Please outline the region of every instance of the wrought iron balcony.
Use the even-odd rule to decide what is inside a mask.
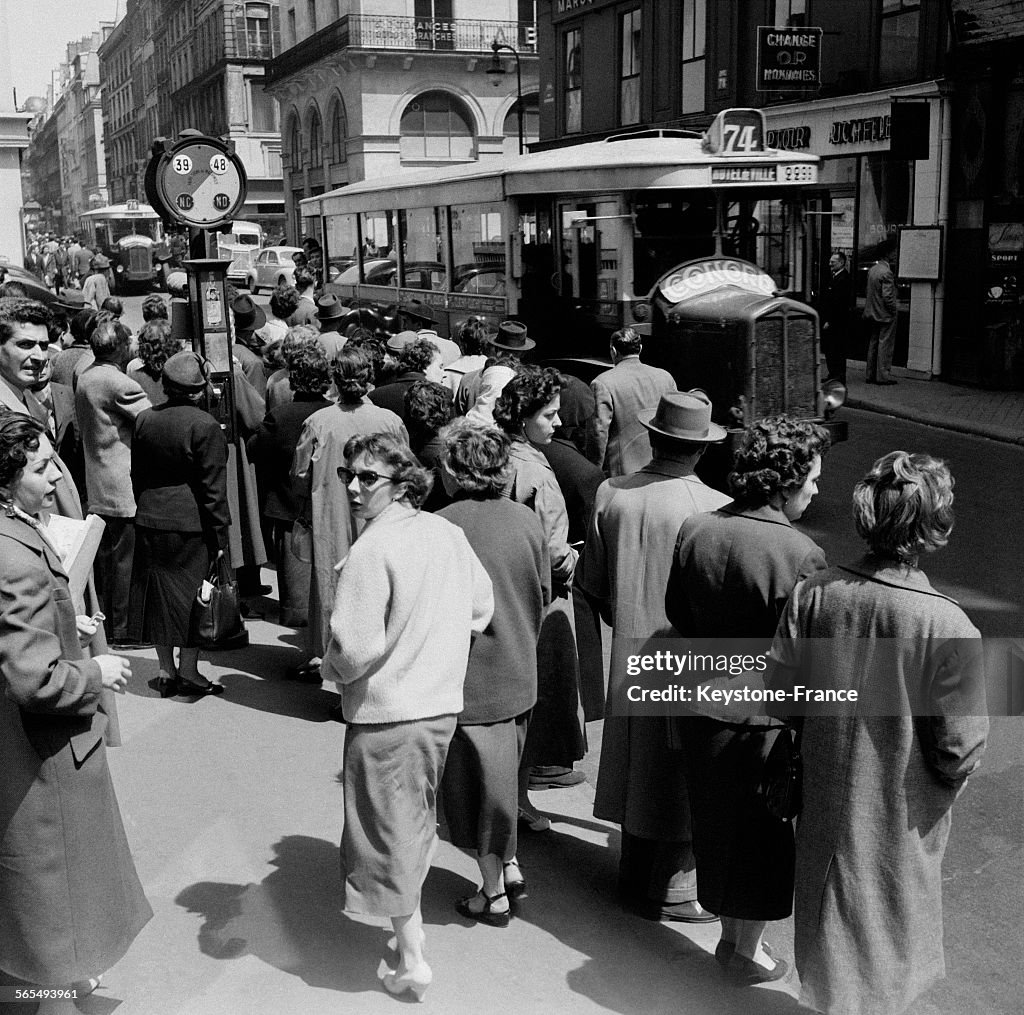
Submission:
[[[381,15],[349,15],[340,19],[281,54],[267,65],[266,84],[272,84],[343,49],[374,51],[489,53],[494,40],[513,46],[522,54],[536,54],[536,27],[517,22],[456,19],[434,19]]]

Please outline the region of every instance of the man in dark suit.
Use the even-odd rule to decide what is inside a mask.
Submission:
[[[865,297],[864,316],[870,328],[870,335],[866,366],[866,380],[868,384],[890,385],[898,383],[890,375],[897,323],[898,303],[894,276],[890,262],[895,250],[891,241],[887,241],[879,251],[879,259],[868,272]]]
[[[826,362],[827,378],[846,382],[846,363],[853,294],[852,278],[848,268],[846,255],[840,251],[835,251],[829,260],[830,278],[822,303],[822,344]]]

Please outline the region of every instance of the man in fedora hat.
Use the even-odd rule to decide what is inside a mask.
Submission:
[[[666,717],[623,714],[627,655],[649,639],[671,637],[672,627],[666,616],[665,594],[677,533],[683,521],[694,513],[716,510],[731,499],[703,484],[693,471],[706,446],[726,439],[726,430],[711,422],[712,405],[703,391],[671,392],[661,395],[657,408],[639,412],[639,424],[649,432],[653,457],[639,472],[606,480],[598,490],[587,539],[573,585],[598,607],[613,630],[609,684],[609,714],[605,721],[594,814],[623,826],[619,869],[619,891],[625,903],[655,919],[705,923],[714,919],[698,902],[687,790],[681,752],[670,751]]]
[[[101,309],[103,301],[111,295],[106,272],[110,265],[109,259],[104,254],[96,254],[90,261],[90,273],[83,284],[82,293],[85,300],[97,310]]]
[[[261,348],[256,332],[266,324],[266,316],[262,307],[255,303],[249,293],[241,293],[230,303],[234,320],[235,338],[233,349],[233,355],[245,377],[261,398],[265,397],[267,380],[262,357],[253,347]]]
[[[657,407],[661,395],[676,390],[675,381],[667,371],[641,363],[640,357],[642,342],[640,334],[633,328],[625,328],[611,335],[610,350],[613,367],[597,376],[591,384],[596,404],[596,424],[595,463],[602,466],[608,476],[627,475],[638,470],[650,460],[651,446],[645,430],[638,420],[639,412]]]
[[[316,316],[320,331],[318,340],[325,352],[329,361],[333,361],[336,354],[345,344],[345,336],[339,333],[340,326],[346,315],[347,309],[334,294],[328,293],[321,296],[315,300]]]
[[[528,337],[526,326],[516,321],[506,321],[500,324],[497,333],[489,340],[492,349],[519,359],[536,346],[536,342]],[[458,415],[465,415],[476,403],[481,391],[483,373],[489,364],[488,360],[481,369],[470,371],[464,375],[456,392],[455,403],[455,410]]]

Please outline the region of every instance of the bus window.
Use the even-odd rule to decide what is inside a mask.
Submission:
[[[506,273],[503,216],[503,206],[499,204],[475,204],[451,208],[452,248],[455,276],[453,290],[457,292],[469,292],[487,295],[504,296],[506,292]]]
[[[362,257],[364,261],[387,258],[397,260],[396,247],[396,232],[393,212],[363,212],[362,217]]]
[[[358,237],[356,226],[356,216],[352,214],[326,215],[324,222],[326,249],[325,255],[328,267],[328,281],[335,281],[339,275],[357,263]]]
[[[651,196],[635,200],[632,207],[635,214],[633,296],[647,296],[657,280],[671,269],[685,262],[714,254],[715,199],[708,191],[690,191],[684,197],[669,193],[664,196]]]
[[[750,261],[772,276],[779,290],[790,290],[795,285],[793,272],[795,232],[793,228],[793,209],[791,201],[779,199],[760,200],[744,199],[726,204],[723,244],[723,253]]]
[[[619,203],[614,201],[597,201],[590,203],[571,202],[560,204],[562,235],[562,295],[591,303],[593,312],[602,315],[613,315],[618,313],[617,303],[620,297],[619,272],[623,218],[619,213]]]
[[[447,289],[447,267],[448,259],[444,209],[436,207],[398,211],[403,254],[402,275],[401,285],[407,288],[442,291]]]

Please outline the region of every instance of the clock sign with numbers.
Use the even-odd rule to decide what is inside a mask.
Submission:
[[[196,228],[211,229],[230,221],[241,208],[246,196],[247,182],[243,165],[231,146],[217,138],[195,134],[180,137],[172,144],[158,142],[154,147],[154,158],[151,164],[151,176],[157,209],[182,224]]]

